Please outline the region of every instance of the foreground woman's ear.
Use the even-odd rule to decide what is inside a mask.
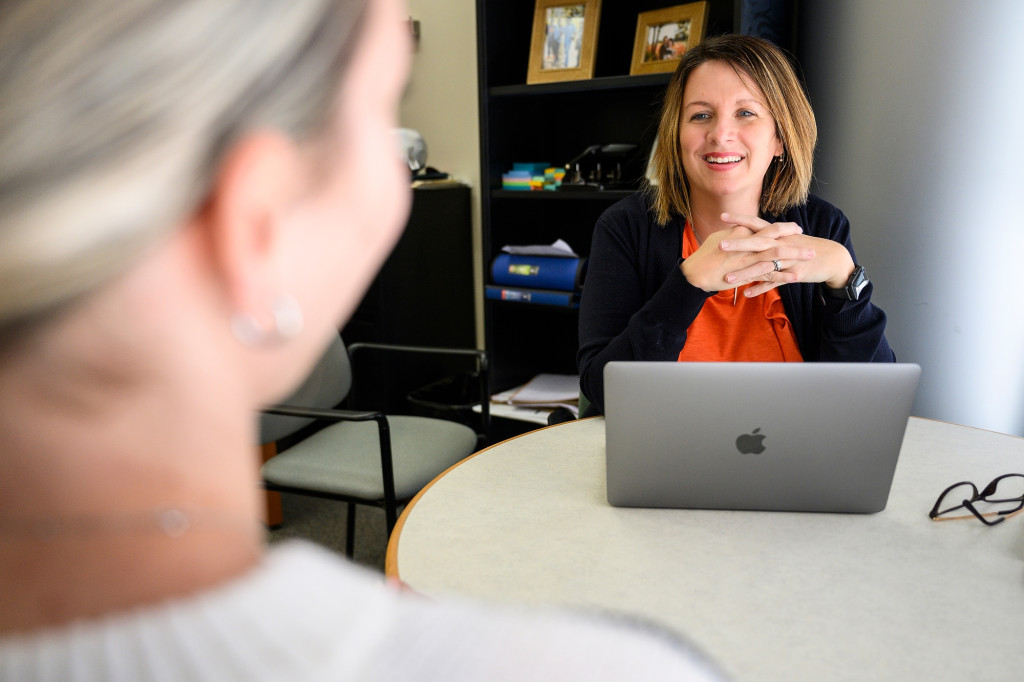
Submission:
[[[273,312],[288,294],[283,287],[284,264],[281,257],[284,217],[301,194],[308,171],[298,146],[286,136],[273,131],[261,131],[249,135],[238,142],[225,157],[206,203],[195,219],[209,249],[212,274],[221,285],[232,313],[257,321],[272,323]]]

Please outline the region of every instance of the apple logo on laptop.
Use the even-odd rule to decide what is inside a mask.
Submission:
[[[736,446],[741,454],[760,454],[766,449],[762,441],[767,437],[760,433],[760,428],[755,428],[752,433],[740,435],[736,440]]]

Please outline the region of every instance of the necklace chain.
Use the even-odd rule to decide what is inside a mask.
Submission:
[[[14,518],[0,518],[0,535],[40,538],[53,538],[70,535],[89,535],[134,534],[156,532],[170,538],[178,538],[197,527],[218,527],[249,532],[261,531],[262,524],[255,520],[249,521],[228,513],[184,507],[168,506],[114,516],[93,516]]]

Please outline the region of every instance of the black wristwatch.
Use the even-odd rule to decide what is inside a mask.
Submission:
[[[846,284],[844,288],[832,288],[823,284],[823,289],[832,297],[847,300],[858,300],[861,293],[869,281],[864,267],[859,265],[855,265],[855,269]]]

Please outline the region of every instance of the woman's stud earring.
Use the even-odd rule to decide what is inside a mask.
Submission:
[[[302,331],[304,324],[303,316],[297,301],[289,294],[282,294],[275,301],[272,309],[273,327],[263,326],[253,315],[246,313],[235,313],[231,319],[231,330],[236,339],[244,345],[251,347],[264,347],[282,344],[298,336]]]

